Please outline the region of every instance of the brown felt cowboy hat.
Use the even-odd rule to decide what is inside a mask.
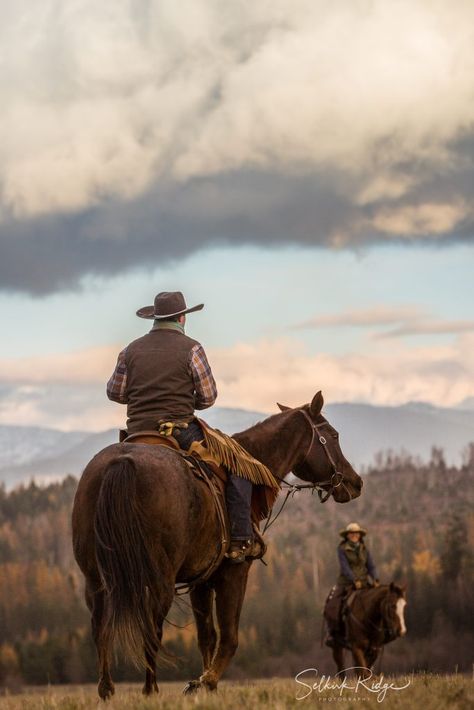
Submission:
[[[164,319],[200,310],[204,307],[204,304],[199,304],[188,309],[183,295],[180,291],[176,292],[162,292],[156,295],[154,301],[154,305],[143,307],[136,311],[136,315],[142,318],[149,319]]]
[[[367,531],[359,526],[359,524],[355,522],[352,522],[347,525],[344,529],[340,530],[339,534],[343,537],[346,537],[348,533],[355,532],[359,532],[362,536],[367,534]]]

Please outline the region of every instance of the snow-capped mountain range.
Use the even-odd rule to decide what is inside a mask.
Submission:
[[[447,462],[459,463],[462,451],[469,442],[474,442],[474,409],[468,401],[466,407],[454,409],[435,407],[427,404],[415,402],[400,406],[386,407],[352,403],[339,403],[327,405],[324,412],[328,419],[340,432],[341,445],[346,456],[357,467],[368,466],[377,452],[390,449],[396,452],[405,451],[424,459],[428,458],[433,445],[443,448]],[[3,425],[0,429],[0,480],[10,487],[33,478],[38,481],[48,481],[68,474],[79,475],[90,458],[102,448],[117,441],[117,430],[111,430],[95,433],[77,431],[67,432],[44,428],[11,426]],[[204,417],[210,424],[230,433],[240,431],[265,418],[268,414],[246,410],[215,407],[203,413]]]

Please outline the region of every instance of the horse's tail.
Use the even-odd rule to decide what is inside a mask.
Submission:
[[[104,474],[97,502],[94,524],[96,556],[98,568],[105,595],[104,624],[105,631],[115,638],[136,666],[147,667],[145,652],[150,652],[154,658],[159,648],[166,658],[157,634],[156,617],[161,614],[163,591],[163,574],[150,552],[150,542],[147,538],[144,513],[137,491],[137,470],[135,460],[129,455],[122,455],[109,463]]]

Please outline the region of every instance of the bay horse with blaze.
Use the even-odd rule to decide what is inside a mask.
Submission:
[[[382,585],[352,592],[349,596],[348,607],[345,612],[346,641],[352,653],[356,674],[362,677],[371,676],[370,672],[374,665],[384,645],[406,634],[407,630],[404,615],[406,603],[406,588],[392,582],[388,585]],[[339,675],[345,676],[344,659],[344,646],[336,643],[333,649],[333,657],[337,667]]]

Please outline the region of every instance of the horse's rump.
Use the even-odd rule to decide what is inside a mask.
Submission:
[[[222,541],[227,537],[223,532],[226,526],[225,511],[220,515],[215,503],[216,493],[210,491],[211,480],[201,472],[193,473],[181,454],[166,447],[145,445],[138,443],[123,443],[110,446],[98,453],[87,466],[79,482],[73,507],[72,524],[74,555],[92,590],[103,588],[107,599],[121,613],[130,606],[133,597],[144,597],[139,589],[151,589],[150,603],[155,613],[161,612],[158,600],[165,596],[173,596],[175,582],[184,583],[204,575],[222,551]],[[126,624],[119,623],[117,614],[110,621],[119,636]],[[145,623],[150,608],[142,608],[141,623]],[[156,642],[152,633],[151,642]]]
[[[137,666],[146,665],[144,653],[154,653],[160,646],[154,620],[161,610],[165,583],[163,566],[166,562],[164,556],[160,561],[151,555],[146,526],[146,514],[137,491],[137,466],[132,456],[126,454],[113,459],[106,468],[102,478],[94,519],[95,553],[99,575],[105,595],[106,611],[106,628],[129,653],[132,660]]]

